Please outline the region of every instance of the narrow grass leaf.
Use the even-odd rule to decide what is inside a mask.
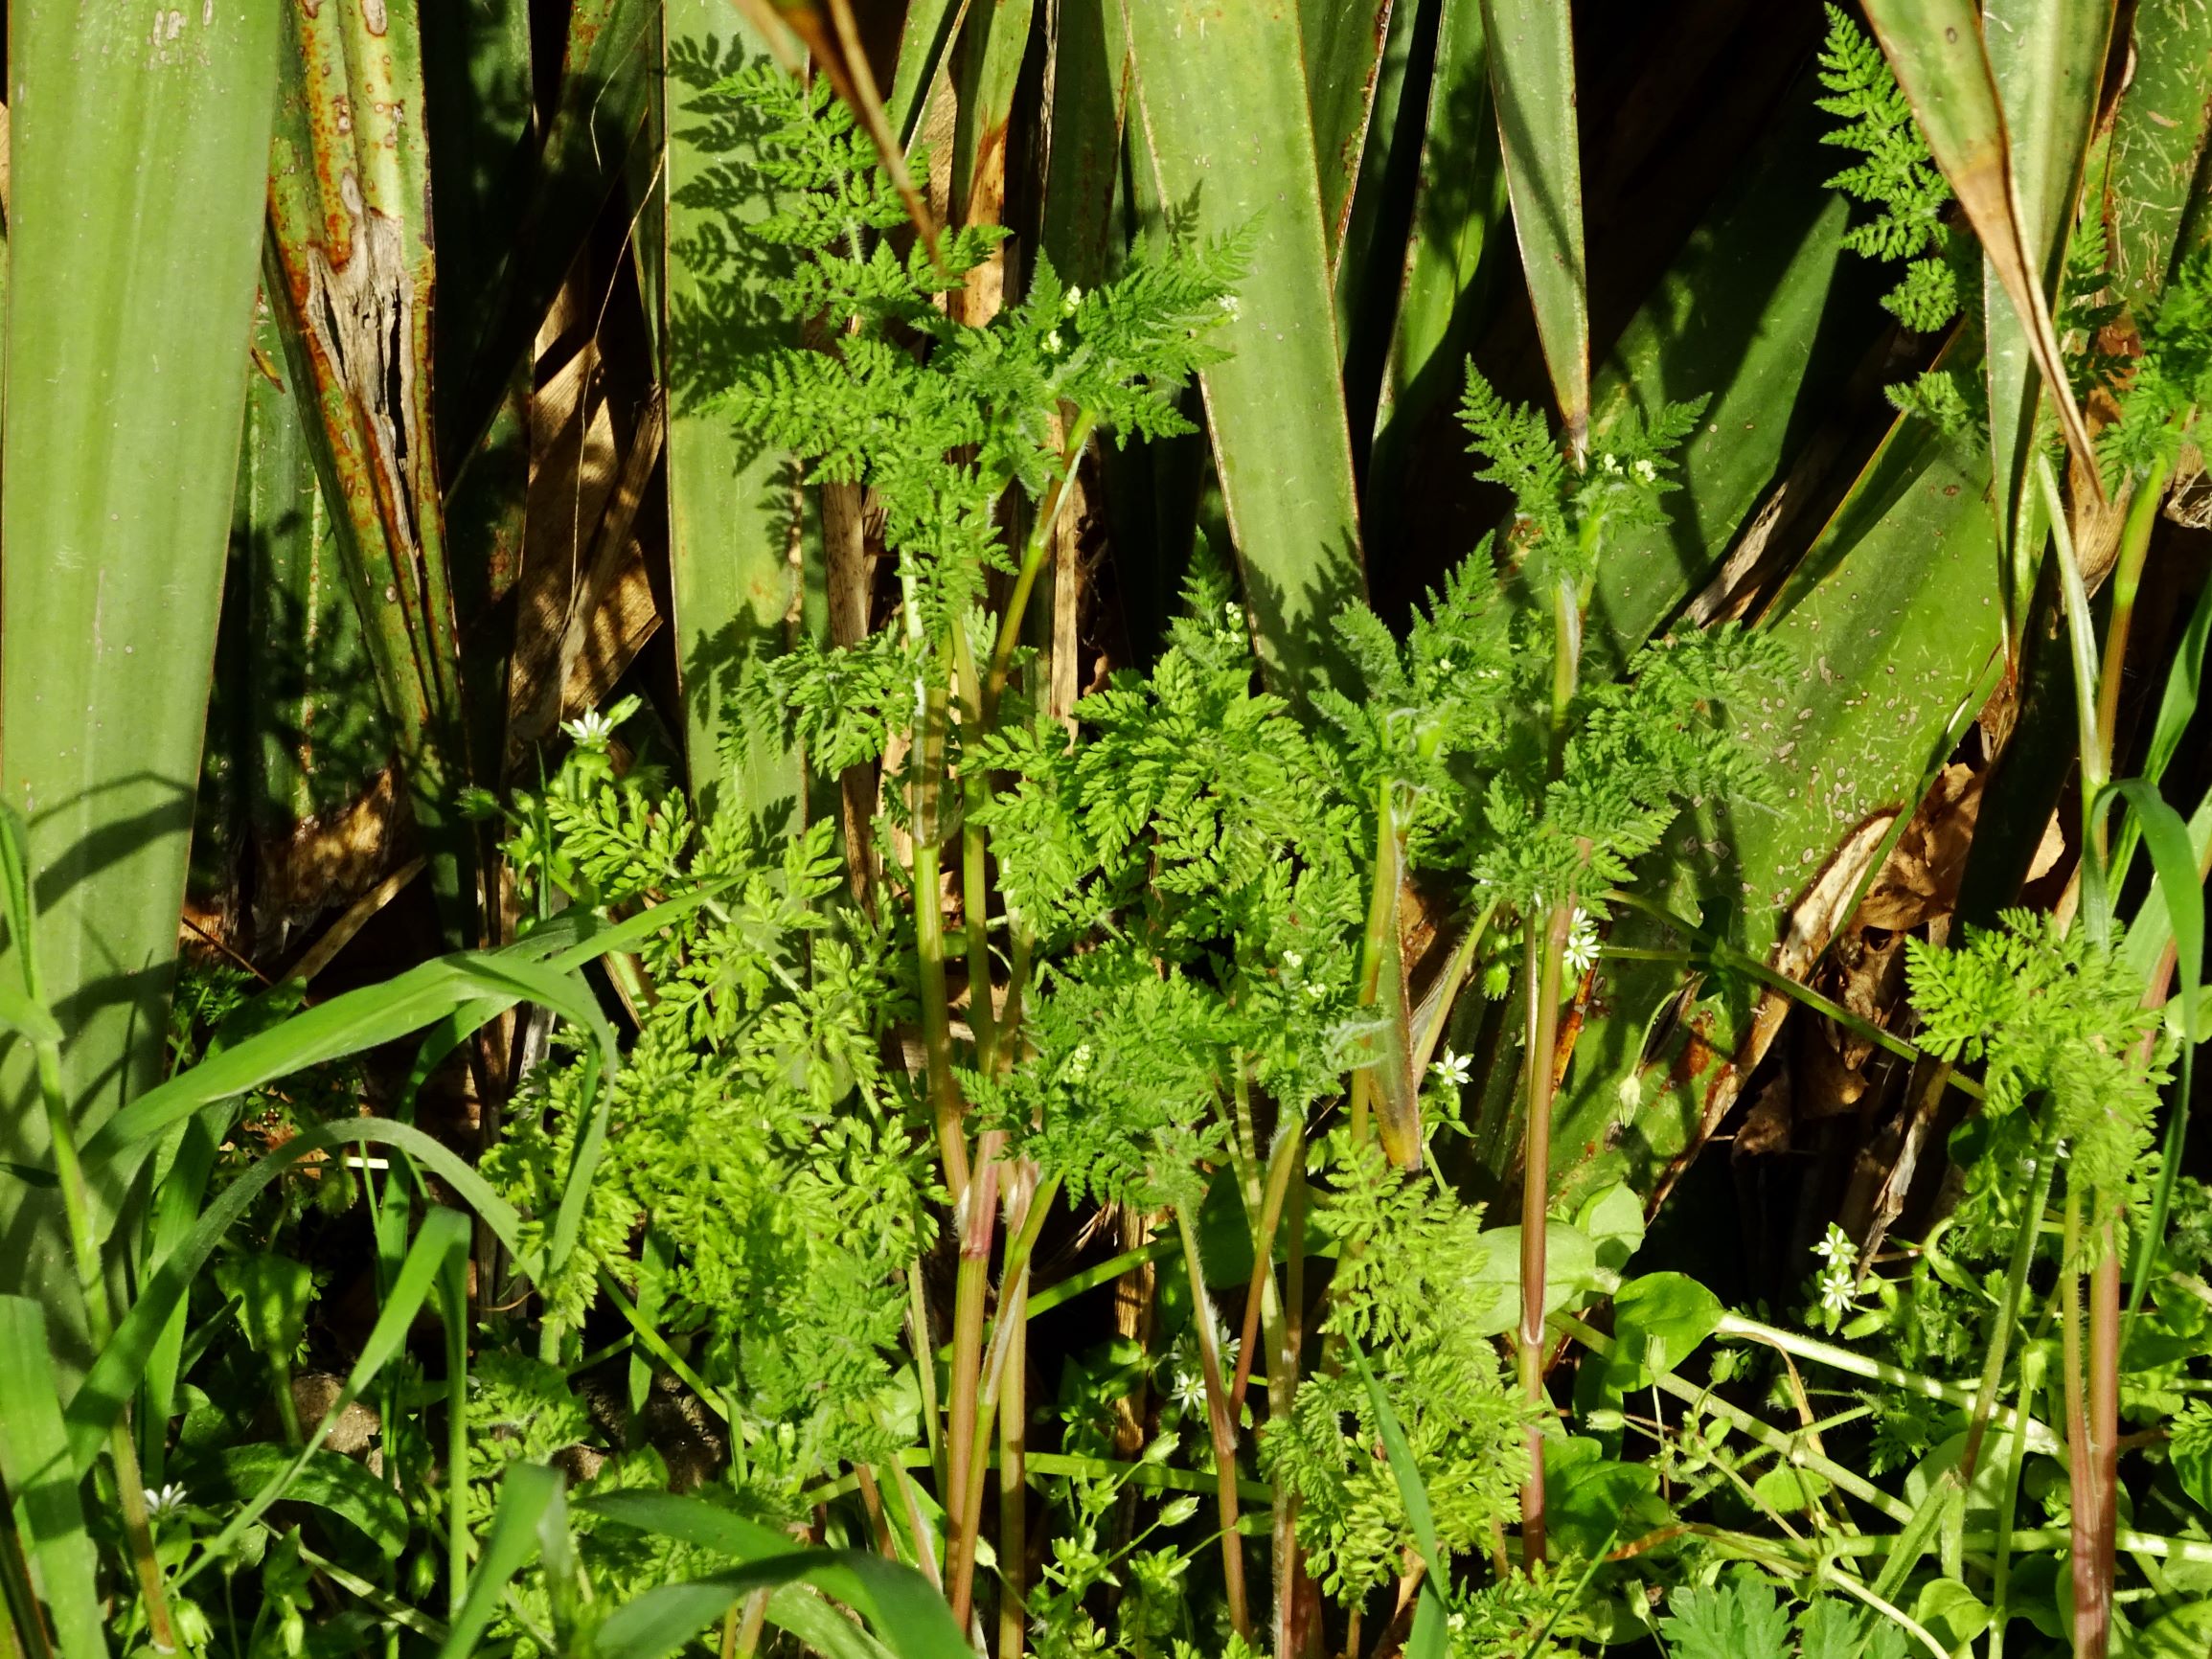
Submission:
[[[1442,1579],[1448,1570],[1448,1559],[1440,1549],[1431,1505],[1404,1432],[1363,1351],[1356,1342],[1347,1342],[1377,1417],[1380,1435],[1426,1570],[1406,1651],[1409,1659],[1443,1659],[1447,1644]]]
[[[135,1390],[158,1336],[219,1241],[273,1179],[307,1157],[351,1144],[393,1145],[430,1170],[474,1210],[513,1256],[528,1263],[519,1216],[465,1160],[427,1134],[408,1125],[374,1118],[353,1118],[301,1132],[236,1176],[205,1213],[194,1232],[148,1281],[68,1403],[65,1413],[72,1457],[80,1471],[89,1469],[113,1423]]]
[[[1981,17],[1973,0],[1867,0],[1865,11],[1942,170],[1963,207],[2023,329],[2072,451],[2093,480],[2097,475],[2093,448],[2064,366],[2036,254],[2024,226],[2010,160],[2006,124],[1983,34]]]
[[[600,1634],[602,1659],[656,1659],[674,1648],[751,1588],[805,1581],[861,1613],[900,1659],[963,1659],[969,1651],[937,1593],[914,1570],[867,1553],[798,1547],[783,1534],[695,1498],[662,1493],[621,1492],[582,1499],[577,1507],[627,1526],[721,1553],[746,1564],[734,1572],[649,1592],[609,1616]]]
[[[1562,416],[1578,455],[1585,447],[1589,423],[1589,324],[1573,42],[1569,8],[1561,0],[1483,0],[1491,80],[1517,240],[1540,344]]]
[[[491,1523],[462,1603],[438,1652],[438,1659],[464,1659],[473,1653],[513,1579],[539,1554],[538,1525],[549,1509],[562,1495],[563,1476],[547,1466],[525,1462],[510,1464],[503,1478]]]
[[[0,1368],[0,1475],[15,1511],[0,1522],[17,1529],[38,1572],[58,1649],[67,1659],[104,1659],[107,1650],[97,1583],[98,1555],[86,1529],[80,1490],[80,1470],[72,1461],[59,1405],[59,1386],[51,1361],[46,1315],[35,1302],[12,1296],[0,1296],[0,1351],[10,1357]]]
[[[2178,1088],[2171,1104],[2156,1186],[2132,1269],[2129,1307],[2131,1323],[2141,1305],[2157,1247],[2164,1242],[2175,1183],[2180,1170],[2192,1094],[2195,1046],[2206,1034],[2200,1030],[2205,922],[2203,880],[2188,827],[2153,785],[2138,778],[2111,784],[2110,792],[2125,801],[2140,827],[2167,909],[2183,1012]]]
[[[915,0],[905,8],[891,93],[885,102],[886,116],[902,150],[912,151],[930,95],[955,34],[969,8],[970,0]]]
[[[2141,778],[2154,788],[2158,786],[2196,713],[2202,686],[2208,640],[2212,642],[2212,582],[2200,590],[2198,602],[2172,660],[2142,768]],[[2111,858],[2112,881],[2115,888],[2124,887],[2140,833],[2139,822],[2132,815],[2124,818]]]
[[[410,1330],[447,1259],[469,1248],[470,1228],[467,1217],[452,1210],[431,1206],[342,1388],[295,1457],[279,1446],[236,1448],[223,1454],[222,1470],[236,1493],[251,1495],[180,1581],[187,1580],[208,1564],[223,1559],[248,1528],[274,1504],[292,1495],[338,1511],[374,1540],[386,1555],[396,1557],[404,1545],[409,1524],[394,1490],[347,1460],[337,1459],[391,1502],[388,1511],[328,1465],[333,1460],[319,1450],[347,1409],[366,1390],[387,1362],[403,1349]]]

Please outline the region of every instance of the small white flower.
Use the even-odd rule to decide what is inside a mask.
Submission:
[[[1431,1063],[1430,1071],[1439,1082],[1451,1088],[1464,1088],[1471,1080],[1471,1057],[1459,1055],[1448,1046],[1440,1058]]]
[[[1578,981],[1587,974],[1598,961],[1600,938],[1595,921],[1578,906],[1576,910],[1562,960],[1566,970]]]
[[[1045,346],[1048,352],[1058,353],[1063,350],[1062,338],[1059,330],[1055,329],[1048,333],[1045,340]]]
[[[604,752],[615,731],[615,723],[596,710],[588,712],[579,718],[565,722],[562,728],[580,748],[595,752]]]
[[[1243,607],[1236,602],[1226,602],[1223,607],[1224,623],[1229,629],[1240,629],[1243,626],[1244,617]]]
[[[1817,1282],[1822,1310],[1831,1315],[1841,1315],[1851,1308],[1855,1295],[1853,1277],[1848,1267],[1838,1263],[1822,1272]]]
[[[1080,285],[1071,285],[1063,297],[1062,307],[1063,315],[1073,315],[1080,306],[1083,298],[1083,291]]]
[[[1295,970],[1302,967],[1304,959],[1301,953],[1295,950],[1286,950],[1283,955],[1283,962],[1286,967]]]
[[[188,1501],[186,1489],[180,1485],[171,1483],[159,1489],[144,1489],[144,1496],[149,1521],[157,1524],[181,1512]]]
[[[1608,452],[1601,455],[1599,462],[1600,471],[1609,475],[1619,474],[1622,470],[1620,462],[1616,456]]]
[[[1086,1077],[1093,1058],[1093,1052],[1089,1044],[1085,1043],[1079,1046],[1069,1057],[1068,1074],[1071,1079],[1080,1080]]]
[[[1848,1234],[1836,1223],[1830,1222],[1823,1239],[1813,1247],[1814,1253],[1825,1261],[1847,1271],[1856,1265],[1858,1251]]]
[[[1436,666],[1437,671],[1441,674],[1449,674],[1452,669],[1452,665],[1449,657],[1440,658]]]
[[[1241,314],[1238,298],[1233,294],[1225,294],[1220,297],[1220,305],[1224,315],[1231,321],[1237,320]]]
[[[1310,997],[1317,1001],[1323,999],[1328,994],[1326,986],[1317,982],[1308,984],[1307,989]]]
[[[1631,469],[1637,478],[1647,486],[1656,481],[1656,468],[1654,463],[1648,458],[1641,458],[1634,463]]]

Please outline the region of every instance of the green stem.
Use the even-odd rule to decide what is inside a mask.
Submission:
[[[986,715],[993,717],[1007,682],[1012,658],[1019,639],[1023,617],[1052,540],[1053,532],[1069,493],[1068,486],[1097,422],[1094,410],[1079,409],[1062,452],[1059,473],[1051,486],[1027,542],[1014,590],[1001,619],[983,698]]]
[[[924,692],[917,808],[914,817],[912,889],[926,1080],[947,1191],[956,1208],[969,1188],[970,1173],[964,1125],[965,1114],[953,1071],[941,892],[942,863],[937,804],[943,782],[946,691],[942,681],[933,679]]]
[[[1801,1438],[1780,1431],[1722,1398],[1670,1373],[1654,1379],[1654,1385],[1663,1392],[1715,1417],[1783,1458],[1790,1466],[1810,1468],[1826,1477],[1840,1489],[1905,1527],[1915,1518],[1912,1508],[1855,1472],[1805,1445]],[[1603,1358],[1614,1352],[1614,1340],[1568,1313],[1552,1314],[1549,1324]]]
[[[1958,1465],[1962,1480],[1970,1491],[1982,1441],[1995,1406],[2013,1329],[2018,1321],[2042,1217],[2052,1191],[2056,1163],[2049,1136],[2044,1136],[2029,1158],[2031,1194],[2025,1219],[2018,1231],[2008,1271],[2004,1301],[1996,1311],[1977,1394],[1974,1398],[1966,1442]]]
[[[971,1612],[978,1514],[968,1499],[971,1487],[979,1496],[981,1483],[974,1470],[980,1453],[978,1394],[982,1367],[986,1296],[997,1205],[998,1135],[991,1132],[982,1138],[976,1173],[955,1210],[960,1234],[950,1385],[947,1406],[947,1489],[941,1494],[947,1512],[949,1601],[956,1624],[966,1631]]]
[[[1304,1146],[1303,1122],[1293,1116],[1284,1127],[1268,1162],[1265,1191],[1247,1194],[1247,1210],[1254,1250],[1254,1261],[1240,1335],[1239,1353],[1230,1394],[1231,1419],[1242,1421],[1242,1411],[1266,1314],[1267,1351],[1278,1357],[1283,1352],[1282,1311],[1274,1297],[1273,1250],[1288,1190],[1303,1169]],[[1273,1398],[1283,1367],[1271,1360],[1270,1376],[1271,1416],[1278,1416]]]
[[[448,1620],[458,1620],[467,1587],[469,1555],[467,1509],[468,1438],[467,1416],[467,1261],[455,1251],[441,1268],[446,1349]]]
[[[2125,662],[2131,634],[2132,614],[2138,596],[2150,540],[2169,474],[2169,464],[2162,458],[2154,462],[2146,476],[2138,481],[2125,519],[2111,580],[2111,605],[2108,621],[2096,706],[2096,729],[2100,751],[2109,758],[2113,752]]]
[[[1242,1537],[1238,1525],[1237,1440],[1235,1421],[1229,1414],[1227,1391],[1221,1371],[1218,1329],[1212,1302],[1205,1285],[1194,1221],[1186,1205],[1177,1204],[1175,1214],[1193,1301],[1193,1321],[1199,1350],[1216,1467],[1218,1501],[1224,1580],[1232,1627],[1241,1640],[1251,1639]]]
[[[1756,1341],[1807,1361],[1967,1410],[1973,1410],[1977,1397],[1965,1388],[1898,1367],[1799,1333],[1733,1314],[1723,1314],[1715,1329],[1718,1336]],[[2045,1425],[2031,1420],[2026,1427],[2037,1451],[2058,1452],[2063,1443]],[[1993,1409],[1994,1420],[2006,1428],[2018,1427],[2016,1412],[2000,1406]]]
[[[1528,1468],[1523,1487],[1521,1522],[1524,1568],[1546,1558],[1546,1532],[1542,1418],[1548,1404],[1544,1382],[1544,1357],[1548,1345],[1545,1323],[1551,1124],[1562,961],[1574,909],[1571,898],[1547,911],[1540,934],[1530,918],[1524,967],[1531,988],[1525,1044],[1527,1093],[1520,1220],[1520,1274],[1521,1314],[1516,1350],[1519,1383],[1533,1413],[1526,1439]]]
[[[93,1211],[61,1079],[58,1045],[42,1040],[34,1046],[35,1065],[72,1252],[85,1310],[86,1329],[96,1350],[105,1350],[113,1334],[113,1316],[93,1218]],[[125,1530],[148,1619],[149,1638],[158,1651],[176,1652],[177,1644],[152,1533],[141,1466],[126,1413],[119,1414],[107,1436]],[[30,951],[20,951],[30,996],[42,1008],[41,989],[35,981]]]
[[[1996,1532],[1992,1541],[1992,1625],[1988,1659],[2001,1659],[2006,1626],[2009,1621],[2008,1600],[2011,1556],[2017,1539],[2012,1527],[2028,1449],[2025,1429],[2017,1429],[2010,1438],[2003,1496],[1996,1509]],[[2018,1415],[2024,1420],[2033,1410],[2034,1398],[2041,1386],[2044,1355],[2032,1346],[2021,1356]]]
[[[969,767],[964,761],[960,778],[962,796],[962,900],[969,982],[969,1011],[978,1071],[988,1076],[995,1070],[996,1040],[993,983],[989,947],[989,887],[986,832],[981,822],[990,800],[990,775],[980,767]],[[979,741],[985,726],[981,693],[965,627],[954,628],[953,656],[967,740]]]

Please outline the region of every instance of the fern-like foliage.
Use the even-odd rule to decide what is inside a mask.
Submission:
[[[1052,421],[1064,405],[1127,440],[1187,430],[1174,400],[1192,373],[1220,356],[1204,335],[1220,319],[1244,258],[1238,244],[1140,252],[1121,278],[1087,294],[1063,285],[1041,255],[1026,296],[981,329],[957,321],[938,304],[987,258],[1000,232],[961,229],[942,237],[935,263],[920,245],[900,258],[890,234],[904,218],[899,198],[851,115],[820,80],[808,89],[764,65],[738,76],[729,88],[763,114],[762,168],[778,191],[779,209],[752,230],[786,252],[792,270],[774,284],[775,297],[819,344],[764,352],[744,365],[719,403],[749,435],[803,458],[812,480],[871,485],[883,504],[886,544],[899,556],[924,634],[941,640],[980,598],[986,571],[1008,568],[996,510],[1010,486],[1039,496],[1062,466]]]
[[[2099,457],[2109,487],[2116,488],[2131,475],[2140,479],[2156,468],[2170,474],[2193,440],[2198,413],[2212,397],[2212,250],[2200,249],[2185,259],[2148,317],[2140,325],[2143,350],[2120,400],[2120,417],[2100,435]]]
[[[1834,1598],[1818,1598],[1794,1619],[1767,1581],[1748,1568],[1739,1568],[1712,1586],[1687,1585],[1672,1592],[1658,1626],[1673,1659],[1740,1659],[1748,1654],[1773,1655],[1778,1659],[1904,1659],[1908,1648],[1903,1629],[1870,1611]]]
[[[1863,159],[1828,179],[1828,185],[1878,209],[1877,216],[1847,232],[1844,244],[1866,258],[1907,261],[1904,276],[1882,304],[1908,328],[1924,333],[1941,328],[1960,314],[1963,274],[1974,245],[1947,227],[1943,216],[1953,196],[1880,48],[1839,8],[1827,6],[1830,29],[1818,59],[1820,80],[1828,93],[1817,105],[1846,123],[1823,136],[1824,142],[1859,152]]]
[[[2063,932],[2053,918],[2014,910],[1995,930],[1971,930],[1960,949],[1944,950],[1918,941],[1908,942],[1910,994],[1925,1023],[1924,1043],[1939,1057],[1983,1062],[1988,1113],[1995,1120],[2018,1119],[2031,1098],[2043,1101],[2043,1130],[2058,1139],[2070,1181],[2094,1189],[2107,1214],[2137,1186],[2151,1158],[2151,1127],[2166,1075],[2156,1054],[2143,1057],[2157,1018],[2143,1007],[2141,979],[2109,949],[2091,943],[2085,930]],[[1990,1161],[1999,1180],[2011,1159]]]
[[[1481,1547],[1493,1521],[1517,1513],[1516,1489],[1525,1473],[1527,1406],[1510,1390],[1495,1344],[1479,1333],[1482,1293],[1466,1269],[1481,1231],[1482,1212],[1439,1190],[1426,1173],[1407,1176],[1389,1168],[1377,1149],[1342,1144],[1330,1148],[1338,1182],[1334,1201],[1318,1217],[1339,1249],[1327,1329],[1356,1338],[1371,1355],[1429,1492],[1439,1543],[1453,1554]],[[1289,1419],[1271,1425],[1262,1441],[1262,1465],[1272,1480],[1299,1495],[1298,1535],[1324,1588],[1350,1602],[1397,1574],[1415,1541],[1390,1465],[1375,1453],[1380,1432],[1364,1380],[1348,1369],[1334,1376],[1318,1374],[1302,1385]]]

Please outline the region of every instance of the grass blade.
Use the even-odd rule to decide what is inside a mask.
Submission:
[[[108,7],[18,7],[8,19],[11,143],[4,450],[0,448],[0,797],[27,812],[40,882],[40,930],[49,1000],[72,1037],[63,1057],[64,1093],[83,1133],[158,1076],[237,465],[276,70],[275,9],[243,0],[162,13],[174,31],[149,46],[145,14]],[[72,1275],[55,1200],[11,1184],[0,1192],[0,1291],[21,1291],[58,1309]],[[0,1160],[41,1166],[48,1147],[23,1044],[0,1065]],[[83,1363],[85,1341],[73,1322],[52,1332],[64,1374]]]
[[[779,730],[733,722],[739,710],[760,711],[763,698],[743,696],[763,660],[781,651],[796,574],[789,557],[799,502],[788,458],[741,441],[727,418],[703,408],[736,357],[778,343],[764,296],[764,267],[735,245],[746,223],[767,214],[771,203],[749,186],[751,157],[729,119],[735,103],[709,89],[728,73],[769,57],[765,41],[727,0],[671,0],[667,3],[665,296],[670,405],[667,450],[673,618],[685,708],[687,762],[694,794],[707,804],[727,797],[770,822],[794,808],[803,782]]]
[[[663,1493],[619,1492],[582,1499],[577,1507],[623,1525],[720,1553],[745,1564],[735,1571],[649,1592],[609,1616],[599,1636],[602,1659],[654,1659],[673,1649],[751,1588],[805,1581],[863,1614],[886,1647],[902,1659],[969,1659],[970,1651],[938,1594],[913,1569],[862,1552],[801,1548],[782,1534],[695,1498]]]
[[[438,1653],[438,1659],[464,1659],[473,1652],[510,1582],[539,1554],[538,1527],[541,1520],[561,1495],[564,1477],[547,1466],[519,1461],[510,1465],[504,1476],[489,1534],[460,1608]]]
[[[524,1250],[519,1216],[467,1162],[433,1138],[411,1125],[375,1118],[353,1118],[303,1132],[262,1157],[231,1183],[202,1216],[191,1238],[168,1258],[142,1291],[65,1409],[72,1458],[80,1472],[88,1470],[110,1428],[134,1392],[158,1336],[221,1239],[272,1179],[312,1154],[355,1143],[395,1146],[430,1170],[481,1217],[511,1254],[527,1264],[533,1260]]]
[[[1867,0],[1865,11],[1942,170],[1965,211],[2026,336],[2057,412],[2067,444],[2093,481],[2098,475],[2093,448],[2064,371],[2036,252],[2023,218],[2003,111],[1974,0]]]
[[[912,150],[935,82],[955,34],[969,9],[971,0],[914,0],[905,9],[891,94],[885,103],[886,116],[902,150]]]
[[[2132,1270],[2128,1307],[2131,1325],[2144,1296],[2157,1247],[2164,1242],[2175,1183],[2180,1171],[2192,1094],[2195,1045],[2203,1037],[2201,1000],[2203,968],[2205,912],[2203,881],[2188,828],[2154,786],[2139,778],[2116,783],[2109,791],[2126,801],[2150,851],[2174,946],[2182,1012],[2178,1089],[2173,1099],[2151,1211],[2141,1235]]]
[[[1363,1352],[1355,1341],[1346,1344],[1354,1358],[1377,1418],[1379,1433],[1426,1569],[1422,1585],[1420,1602],[1405,1650],[1409,1659],[1441,1659],[1446,1650],[1446,1609],[1442,1583],[1448,1571],[1448,1560],[1440,1548],[1428,1496],[1401,1424]]]
[[[1198,0],[1123,0],[1135,60],[1139,109],[1162,203],[1202,237],[1249,236],[1250,276],[1240,290],[1237,313],[1218,333],[1232,358],[1203,372],[1203,388],[1220,482],[1265,670],[1275,688],[1292,694],[1328,680],[1339,657],[1329,620],[1364,587],[1360,536],[1324,226],[1296,15],[1290,8],[1201,5]]]
[[[1483,12],[1489,46],[1490,72],[1516,231],[1540,343],[1562,416],[1578,456],[1586,446],[1589,422],[1589,323],[1572,34],[1569,10],[1562,0],[1484,0]]]
[[[262,1513],[292,1491],[312,1467],[321,1446],[348,1408],[362,1394],[390,1359],[402,1350],[413,1324],[450,1257],[467,1254],[470,1239],[469,1220],[458,1212],[432,1205],[409,1249],[375,1324],[342,1387],[296,1456],[284,1455],[277,1467],[258,1470],[252,1462],[225,1463],[225,1474],[241,1486],[250,1480],[257,1489],[184,1576],[188,1579],[205,1566],[227,1557],[233,1545]],[[404,1542],[407,1525],[402,1511],[387,1532],[373,1524],[382,1517],[374,1508],[364,1507],[358,1525],[395,1557]],[[340,1477],[331,1489],[363,1504]],[[279,1447],[236,1449],[277,1454]],[[391,1489],[377,1485],[378,1489],[399,1503]]]
[[[12,1296],[0,1296],[0,1350],[11,1357],[0,1369],[0,1483],[13,1502],[14,1513],[0,1520],[20,1533],[42,1581],[58,1651],[68,1659],[104,1659],[107,1649],[96,1580],[99,1557],[85,1526],[79,1487],[81,1471],[72,1463],[64,1431],[45,1314],[35,1302]]]

